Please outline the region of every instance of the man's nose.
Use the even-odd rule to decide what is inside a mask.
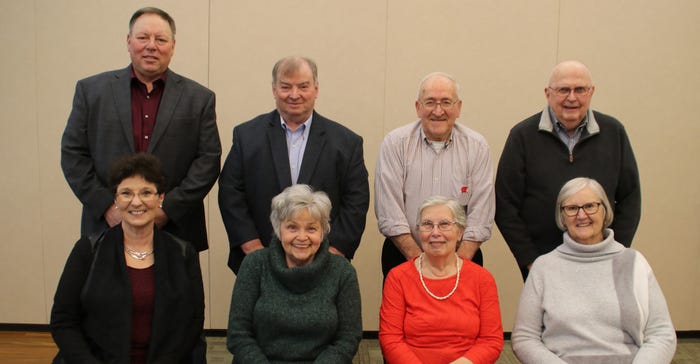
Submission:
[[[146,47],[149,49],[155,49],[156,47],[156,40],[154,36],[150,36],[152,37],[149,37],[147,42],[146,43]]]

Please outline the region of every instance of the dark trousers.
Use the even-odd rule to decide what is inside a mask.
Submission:
[[[385,279],[391,269],[396,266],[406,261],[406,259],[397,247],[393,243],[390,238],[386,238],[383,245],[381,260],[382,264],[382,272]],[[479,248],[472,259],[473,262],[483,267],[483,257],[482,253]]]
[[[206,354],[207,348],[206,338],[203,332],[193,349],[192,356],[192,364],[207,364]]]

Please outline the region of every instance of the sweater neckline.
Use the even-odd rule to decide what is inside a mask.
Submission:
[[[323,241],[310,264],[300,267],[288,267],[284,250],[279,239],[275,237],[271,241],[268,249],[270,249],[269,260],[272,272],[281,284],[282,284],[290,291],[296,293],[303,293],[315,288],[323,277],[328,264],[330,252],[328,251],[329,245],[328,239]]]
[[[625,247],[614,239],[614,233],[612,229],[607,228],[603,230],[604,240],[595,244],[581,244],[572,239],[567,231],[563,233],[563,243],[556,248],[558,252],[566,256],[579,259],[594,260],[599,260],[619,253],[625,249]]]

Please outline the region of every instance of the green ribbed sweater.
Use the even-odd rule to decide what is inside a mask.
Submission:
[[[346,259],[328,252],[329,243],[324,240],[311,264],[297,268],[288,268],[280,241],[274,238],[269,247],[255,252],[246,257],[238,274],[232,294],[227,337],[227,346],[234,356],[233,363],[351,363],[362,337],[361,304],[359,286],[355,270]]]

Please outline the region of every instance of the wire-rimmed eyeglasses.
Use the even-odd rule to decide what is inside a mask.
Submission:
[[[417,225],[418,229],[423,232],[432,232],[436,225],[440,231],[450,231],[453,225],[457,224],[457,222],[443,221],[437,222],[437,224],[431,221],[424,221]]]
[[[137,193],[130,190],[123,190],[117,192],[116,197],[119,202],[130,203],[134,198],[137,195],[142,202],[150,202],[154,200],[158,196],[157,192],[150,190],[144,190]]]
[[[551,90],[559,97],[567,97],[573,92],[575,96],[583,96],[587,94],[593,88],[590,86],[578,86],[573,88],[569,87],[561,87],[559,88],[547,87]]]
[[[425,101],[420,102],[422,106],[428,110],[434,110],[439,105],[443,110],[447,110],[451,109],[454,105],[458,103],[460,100],[451,100],[449,99],[437,100],[430,99]]]

